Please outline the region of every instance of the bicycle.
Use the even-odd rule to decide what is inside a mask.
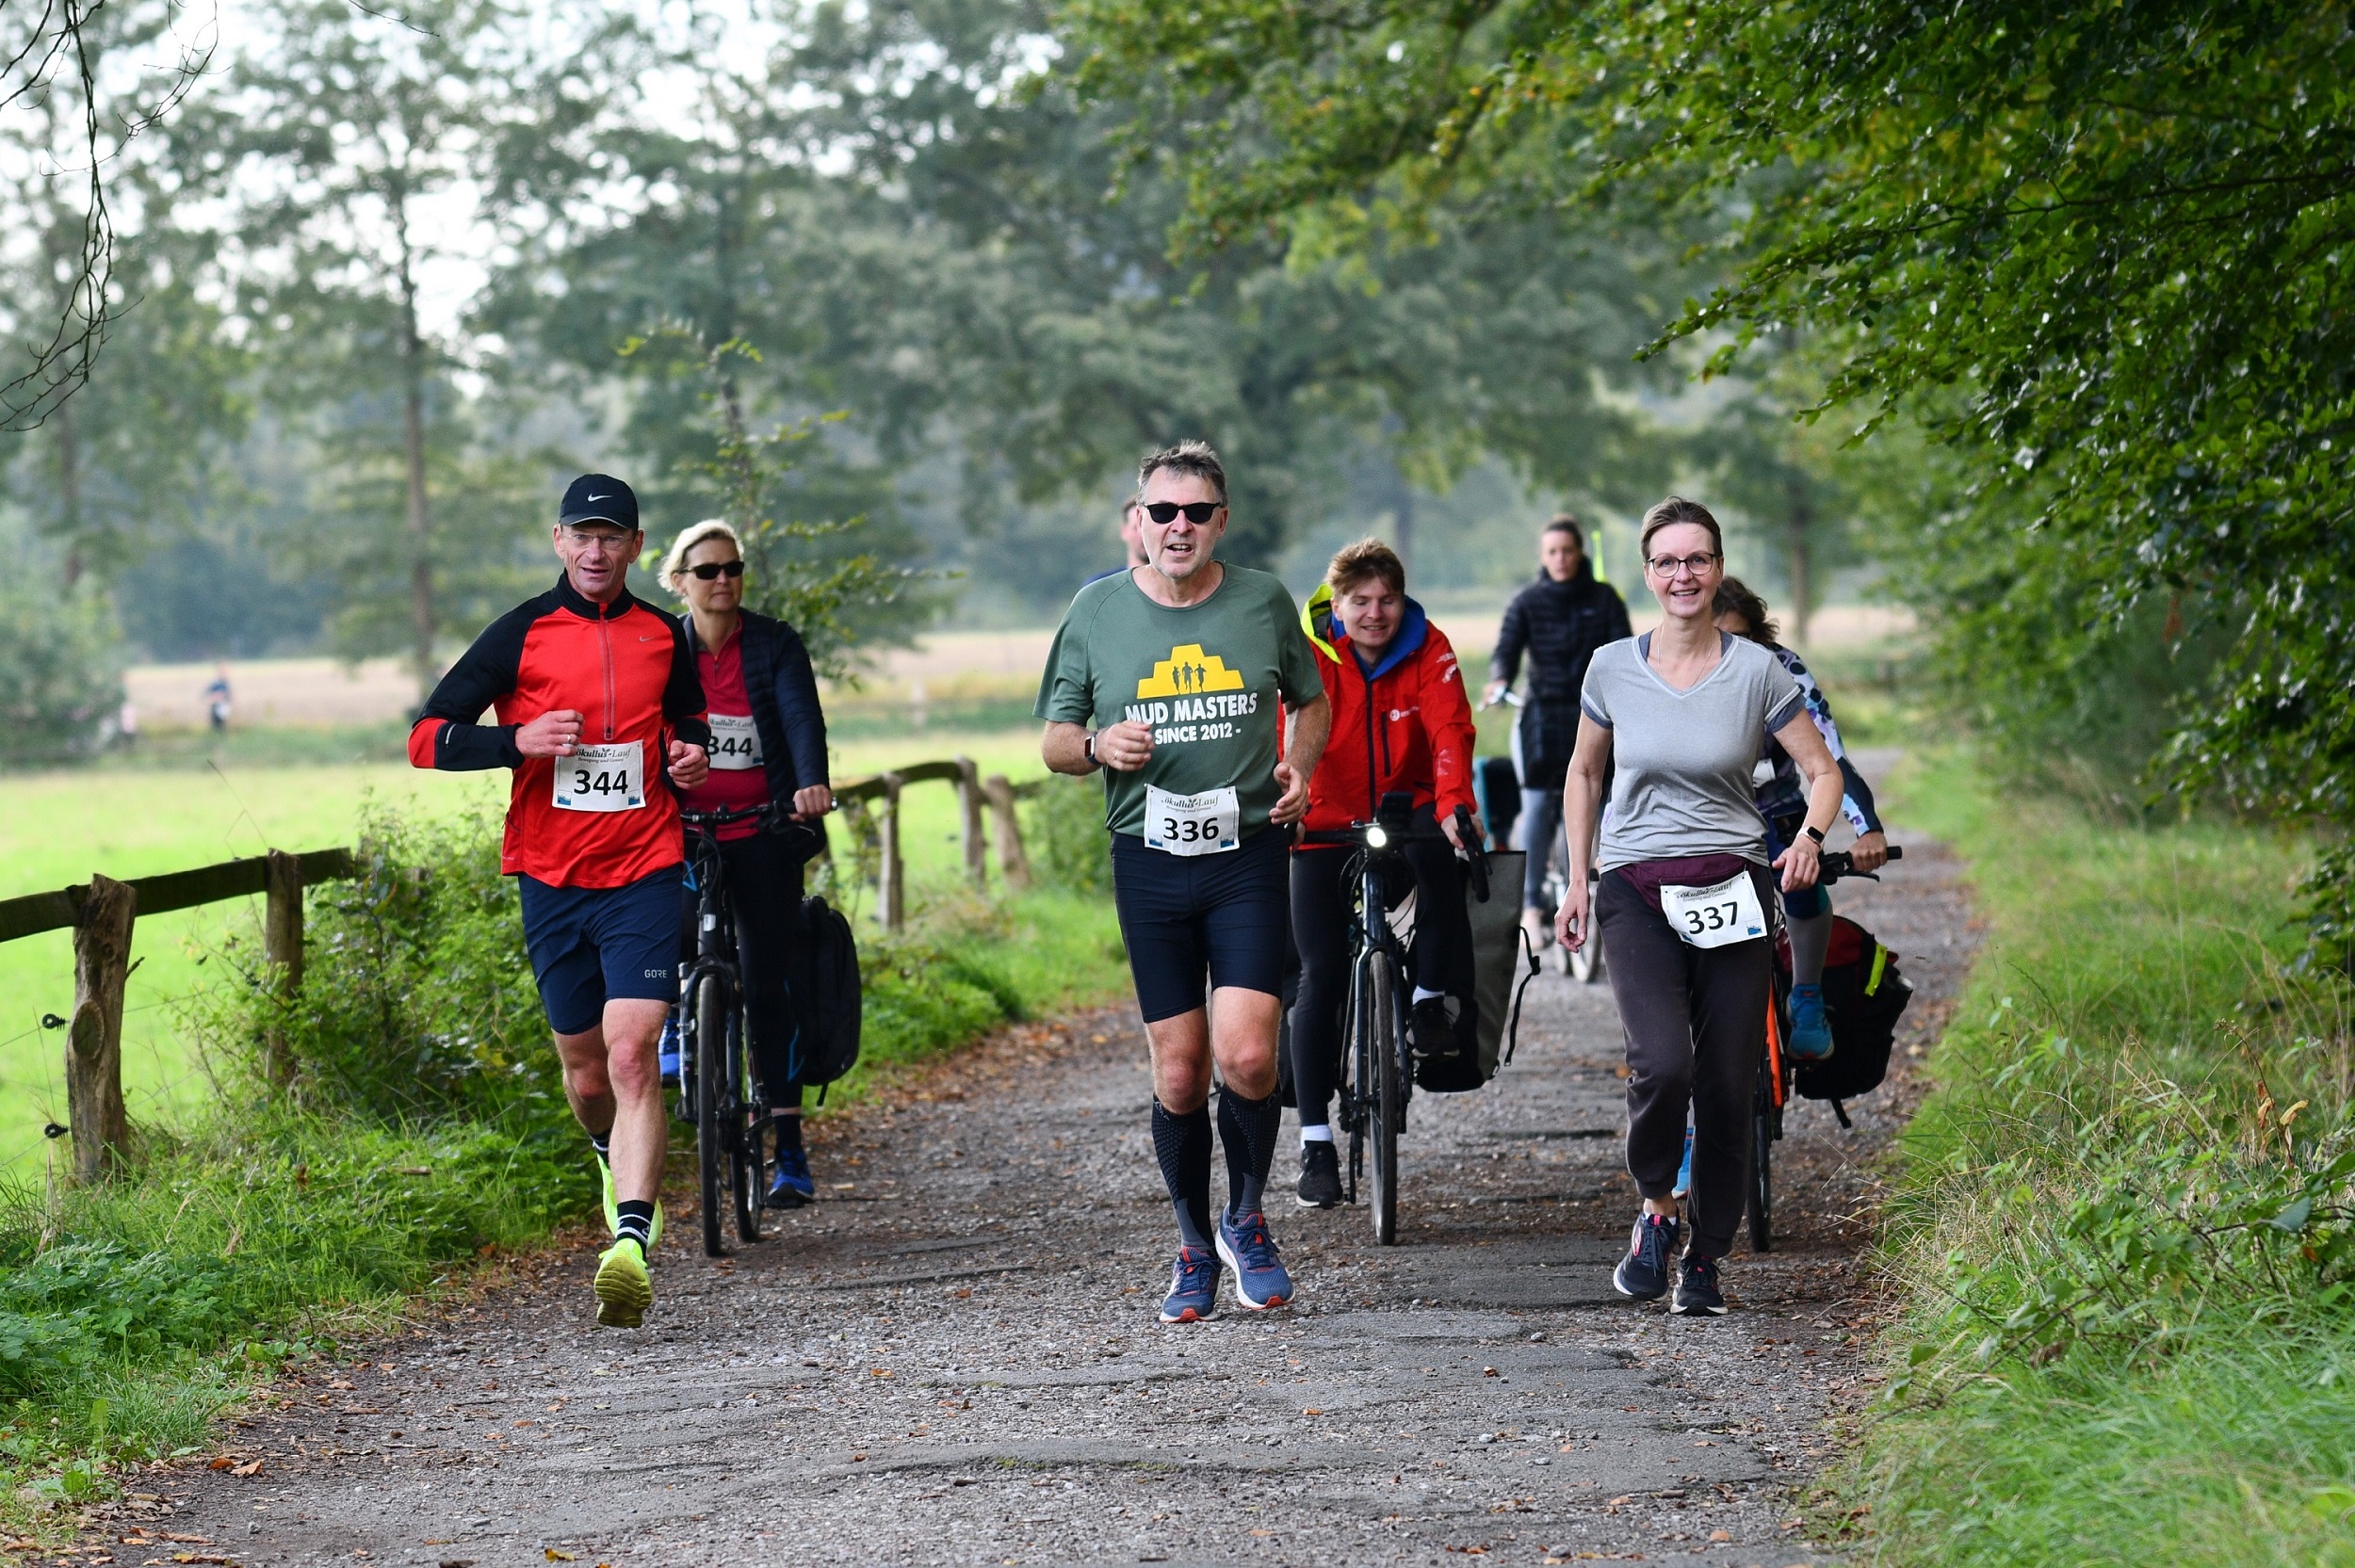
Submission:
[[[1792,1027],[1790,975],[1780,963],[1775,963],[1761,1067],[1754,1094],[1753,1155],[1747,1224],[1753,1252],[1761,1253],[1771,1252],[1773,1187],[1771,1148],[1783,1135],[1783,1111],[1795,1088],[1797,1064],[1781,1047]],[[1877,880],[1875,873],[1856,870],[1849,851],[1827,851],[1820,856],[1818,885],[1827,886],[1851,875]],[[1771,900],[1769,942],[1778,941],[1784,932],[1780,899],[1778,896]],[[1887,854],[1891,862],[1904,858],[1902,847],[1891,845]]]
[[[1373,821],[1345,829],[1304,832],[1302,843],[1352,846],[1360,890],[1352,929],[1352,963],[1342,1080],[1338,1087],[1338,1116],[1348,1133],[1347,1200],[1354,1204],[1371,1149],[1371,1204],[1376,1243],[1394,1246],[1397,1233],[1398,1142],[1412,1095],[1413,1062],[1405,1023],[1410,993],[1408,953],[1392,922],[1386,879],[1405,869],[1402,848],[1408,842],[1447,842],[1444,832],[1411,827],[1411,796],[1394,793],[1383,796]],[[1470,831],[1471,816],[1460,808],[1455,817],[1463,842],[1476,847],[1464,858],[1476,897],[1485,903],[1489,895],[1486,855]]]
[[[734,1207],[737,1234],[744,1244],[761,1240],[767,1188],[774,1156],[775,1123],[751,1050],[747,1004],[737,963],[737,921],[728,896],[718,830],[755,821],[762,832],[803,831],[773,804],[722,812],[682,810],[696,902],[696,956],[682,978],[680,1004],[680,1117],[694,1123],[697,1138],[704,1250],[709,1257],[724,1256],[724,1209]]]

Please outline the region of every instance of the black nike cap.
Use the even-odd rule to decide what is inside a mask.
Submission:
[[[636,533],[641,528],[637,500],[630,487],[622,480],[601,474],[587,474],[577,478],[566,488],[560,509],[559,525],[572,525],[590,522],[606,522]]]

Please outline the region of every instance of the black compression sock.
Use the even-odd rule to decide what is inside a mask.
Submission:
[[[642,1253],[648,1250],[655,1205],[653,1202],[632,1200],[617,1203],[618,1221],[615,1239],[633,1239],[640,1245]]]
[[[1270,1175],[1280,1133],[1281,1107],[1275,1094],[1257,1100],[1246,1098],[1228,1086],[1220,1092],[1219,1129],[1229,1170],[1229,1214],[1258,1213],[1262,1209],[1264,1187]]]
[[[799,1150],[803,1149],[803,1116],[797,1112],[778,1116],[775,1123],[779,1147]]]
[[[609,1166],[609,1150],[610,1133],[609,1129],[604,1133],[591,1133],[590,1138],[593,1150],[601,1161]]]
[[[1210,1121],[1207,1106],[1182,1115],[1173,1115],[1156,1100],[1152,1114],[1154,1141],[1159,1163],[1171,1197],[1184,1245],[1209,1252],[1210,1226],[1210,1191],[1211,1140]]]

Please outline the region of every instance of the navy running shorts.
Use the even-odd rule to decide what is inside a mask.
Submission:
[[[585,1032],[600,1024],[605,1002],[616,999],[642,999],[672,1003],[677,999],[683,865],[673,865],[618,888],[592,889],[553,886],[526,874],[519,877],[524,929],[545,1015],[554,1032],[570,1035]]]
[[[1115,904],[1144,1019],[1148,1024],[1204,1008],[1206,969],[1210,987],[1235,987],[1280,996],[1290,923],[1289,832],[1271,827],[1249,833],[1232,852],[1183,858],[1147,848],[1140,836],[1115,832],[1112,837]]]

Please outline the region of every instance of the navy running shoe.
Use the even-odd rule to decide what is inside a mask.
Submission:
[[[1210,1320],[1216,1317],[1221,1265],[1211,1253],[1191,1247],[1182,1247],[1173,1268],[1172,1287],[1161,1309],[1161,1321],[1168,1325]]]
[[[766,1200],[766,1207],[783,1209],[797,1208],[814,1202],[815,1190],[804,1150],[798,1147],[780,1147],[776,1153],[772,1182]]]
[[[1670,1261],[1676,1253],[1681,1226],[1676,1217],[1641,1214],[1633,1226],[1629,1253],[1618,1262],[1614,1274],[1615,1288],[1622,1295],[1644,1301],[1654,1301],[1667,1293],[1669,1287]]]
[[[1671,1308],[1676,1315],[1725,1315],[1728,1309],[1720,1285],[1718,1266],[1715,1260],[1688,1258],[1683,1266]]]
[[[1821,1061],[1833,1056],[1834,1043],[1828,1026],[1821,985],[1795,985],[1791,993],[1792,1025],[1791,1052],[1795,1059],[1806,1061]]]
[[[1291,1279],[1283,1265],[1260,1212],[1221,1215],[1214,1241],[1221,1259],[1235,1272],[1235,1292],[1242,1304],[1255,1311],[1273,1309],[1287,1304],[1294,1294]]]

